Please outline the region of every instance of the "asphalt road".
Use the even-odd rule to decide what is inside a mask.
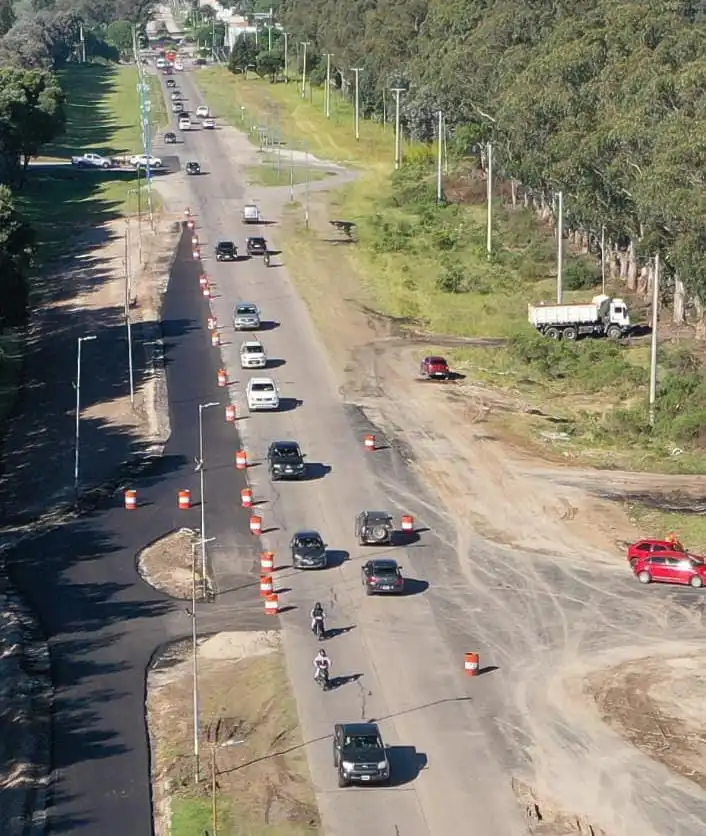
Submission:
[[[230,323],[232,307],[238,299],[257,302],[267,323],[261,335],[269,355],[279,361],[272,374],[281,388],[282,408],[277,413],[251,415],[240,422],[240,431],[254,466],[248,474],[257,499],[261,499],[266,534],[263,539],[278,555],[280,564],[289,563],[286,547],[293,531],[301,526],[319,528],[331,550],[331,568],[318,573],[280,571],[277,577],[286,611],[281,615],[288,663],[326,832],[342,836],[364,833],[415,835],[464,831],[479,836],[509,836],[527,832],[485,721],[481,695],[492,696],[492,677],[481,677],[471,684],[463,675],[463,658],[452,650],[437,618],[447,605],[443,595],[434,600],[425,583],[449,547],[431,531],[423,532],[416,543],[392,549],[410,579],[410,594],[398,599],[366,598],[360,585],[360,564],[374,553],[357,547],[353,537],[354,516],[362,508],[379,507],[401,512],[400,498],[383,490],[361,442],[366,428],[359,414],[342,404],[336,382],[308,314],[287,276],[286,252],[276,258],[286,266],[266,268],[260,258],[228,265],[206,259],[205,268],[217,285],[212,307],[220,323]],[[244,193],[236,160],[229,159],[219,132],[185,132],[182,158],[198,159],[209,174],[189,180],[190,204],[197,213],[200,233],[212,246],[220,237],[244,242],[238,215]],[[331,733],[334,721],[364,718],[377,719],[391,748],[394,777],[390,788],[338,790],[331,760]],[[271,485],[262,462],[268,442],[278,438],[297,439],[306,452],[313,477],[303,483]],[[337,682],[334,691],[323,694],[311,680],[313,657],[317,649],[308,629],[308,611],[317,598],[325,604],[331,626],[342,631],[328,643]],[[244,410],[244,386],[249,374],[239,369],[238,344],[244,338],[234,334],[221,351],[232,381],[231,396]],[[467,649],[477,649],[477,642],[457,619],[453,630]],[[201,100],[187,73],[179,79],[193,109]],[[401,463],[394,450],[371,454],[386,459],[386,470]],[[277,249],[277,227],[263,228],[272,248]],[[429,512],[422,522],[443,525],[443,517]]]
[[[49,834],[104,834],[140,836],[152,833],[149,758],[144,709],[145,672],[156,649],[190,633],[191,626],[184,602],[176,602],[146,585],[136,573],[136,555],[145,545],[179,526],[200,528],[198,475],[194,471],[194,458],[198,453],[197,404],[223,399],[216,385],[216,363],[205,326],[206,305],[198,289],[199,265],[192,262],[190,236],[184,239],[171,278],[163,310],[164,347],[170,399],[171,435],[163,455],[147,463],[126,485],[138,488],[139,510],[127,513],[118,494],[107,505],[23,543],[8,556],[12,578],[34,608],[49,639],[55,692],[52,795],[49,813]],[[205,476],[214,551],[221,555],[220,572],[232,591],[198,610],[200,630],[272,628],[253,589],[254,576],[246,577],[257,552],[247,531],[247,519],[234,500],[244,482],[232,465],[232,452],[238,447],[232,425],[226,424],[222,407],[204,410]],[[189,511],[177,510],[177,492],[189,488],[197,504]],[[83,456],[92,455],[84,445]]]

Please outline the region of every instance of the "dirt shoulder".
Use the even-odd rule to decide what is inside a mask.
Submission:
[[[271,631],[258,633],[220,633],[200,643],[198,656],[200,707],[200,781],[196,784],[193,739],[192,663],[186,651],[175,649],[149,674],[147,708],[153,759],[153,782],[155,806],[155,833],[159,836],[213,832],[213,812],[215,807],[219,835],[275,833],[291,836],[320,833],[320,824],[305,753],[298,729],[296,706],[290,693],[283,654],[279,645],[279,633]]]

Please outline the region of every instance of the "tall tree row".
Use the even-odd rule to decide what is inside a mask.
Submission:
[[[568,226],[587,242],[596,241],[604,228],[616,272],[634,288],[645,278],[647,258],[659,250],[677,296],[686,289],[701,311],[706,298],[706,4],[701,0],[376,0],[281,0],[279,15],[298,40],[311,40],[313,53],[333,52],[338,84],[350,85],[350,67],[361,67],[361,102],[367,114],[382,110],[384,90],[401,83],[409,89],[403,98],[403,120],[412,137],[431,138],[435,111],[442,110],[456,137],[493,142],[500,173],[520,183],[541,205],[549,205],[553,192],[564,191]],[[675,319],[684,316],[683,298],[675,307]]]

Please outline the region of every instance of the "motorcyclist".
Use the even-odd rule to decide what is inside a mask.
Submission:
[[[263,257],[264,262],[265,266],[270,266],[270,255],[269,251],[266,250]]]
[[[316,633],[317,622],[320,622],[322,631],[325,632],[325,620],[326,616],[323,608],[320,602],[316,602],[310,613],[311,621],[311,630]]]
[[[326,680],[328,680],[331,667],[331,660],[327,655],[325,650],[322,648],[317,654],[314,659],[314,679],[318,678],[320,672],[322,672]]]

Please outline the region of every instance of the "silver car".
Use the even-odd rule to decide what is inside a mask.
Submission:
[[[233,314],[233,325],[235,330],[259,330],[261,323],[259,308],[253,303],[242,302],[236,305]]]

